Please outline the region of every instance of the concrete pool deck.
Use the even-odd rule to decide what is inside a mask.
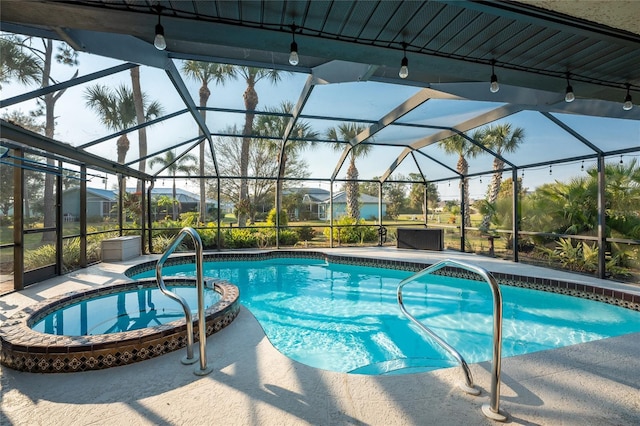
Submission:
[[[233,323],[207,339],[207,359],[214,372],[202,378],[193,374],[194,367],[180,364],[184,349],[135,364],[97,371],[63,374],[22,373],[0,366],[0,425],[76,424],[80,425],[123,424],[129,425],[176,424],[205,425],[485,425],[497,423],[484,417],[480,407],[489,401],[491,363],[471,364],[471,369],[476,383],[483,393],[477,397],[466,395],[456,386],[461,377],[459,368],[402,376],[365,376],[330,372],[309,367],[291,360],[274,349],[249,311],[243,308]],[[521,356],[503,358],[500,408],[509,416],[506,424],[539,425],[640,425],[640,333]],[[583,282],[640,294],[639,287],[489,258],[452,252],[422,252],[389,248],[342,248],[321,251],[339,255],[384,258],[432,263],[445,258],[461,259],[495,271]],[[101,264],[30,286],[25,290],[0,297],[0,322],[25,307],[59,294],[127,280],[121,273],[131,265],[158,258],[154,256],[144,256],[127,262]]]

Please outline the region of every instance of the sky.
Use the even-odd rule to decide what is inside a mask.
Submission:
[[[370,82],[358,82],[316,86],[305,106],[304,114],[377,120],[417,92],[419,88]],[[507,159],[519,165],[548,161],[560,157],[571,157],[590,154],[591,150],[537,112],[521,112],[491,124],[507,123],[525,130],[525,138],[517,154],[504,154]],[[123,84],[130,86],[130,73],[126,71],[90,83],[68,89],[56,105],[56,139],[77,146],[112,133],[100,123],[96,114],[86,107],[85,89],[95,83],[112,87]],[[640,121],[557,115],[589,140],[610,150],[640,145]],[[405,148],[396,144],[412,143],[435,132],[425,129],[391,126],[378,133],[375,138],[392,146],[377,147],[366,157],[356,160],[360,178],[367,179],[382,175]],[[501,105],[497,103],[449,100],[430,100],[402,118],[401,122],[451,126]],[[264,80],[255,86],[259,96],[258,110],[278,106],[284,101],[297,102],[308,75],[301,73],[283,73],[281,83],[275,86]],[[164,106],[164,114],[183,109],[184,105],[164,71],[147,67],[141,67],[141,87],[148,100],[155,100]],[[199,130],[187,114],[148,128],[149,150],[166,148],[197,135]],[[582,161],[569,163],[533,168],[524,171],[524,187],[532,189],[546,182],[565,181],[582,173]],[[330,177],[341,154],[329,145],[323,145],[303,153],[310,177]],[[245,81],[237,80],[220,85],[210,84],[209,106],[237,109],[245,108],[242,95],[246,87]],[[59,82],[69,79],[77,69],[80,76],[120,64],[120,61],[80,52],[78,68],[55,65],[53,75]],[[207,124],[214,133],[234,124],[242,129],[244,114],[211,113],[207,114]],[[417,155],[418,164],[429,179],[437,180],[453,174],[425,156]],[[426,155],[455,169],[457,156],[445,154],[434,145],[423,149]],[[471,198],[483,198],[490,180],[490,174],[471,178]],[[116,155],[115,141],[111,140],[86,149],[90,152],[115,161]],[[439,182],[438,187],[442,199],[459,199],[458,180]],[[487,154],[470,160],[470,173],[491,169],[492,158]],[[11,83],[2,85],[2,100],[33,89]],[[329,127],[337,125],[340,121],[307,120],[318,133],[324,135]],[[396,173],[406,174],[419,171],[410,156],[396,168]],[[1,114],[14,109],[27,113],[35,108],[35,102],[30,101],[0,110]],[[132,144],[126,161],[137,158],[137,132],[128,135]],[[196,103],[200,82],[184,80]],[[343,179],[348,165],[346,161],[337,176]],[[310,183],[306,186],[320,186],[328,190],[328,183]],[[592,159],[583,162],[586,169],[595,165]],[[176,61],[177,68],[181,69],[181,61]],[[506,172],[504,178],[510,177],[512,173]],[[628,161],[633,155],[624,155]]]

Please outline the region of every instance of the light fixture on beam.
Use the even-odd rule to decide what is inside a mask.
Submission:
[[[566,79],[567,81],[567,85],[565,95],[565,102],[570,103],[574,101],[575,99],[575,94],[574,94],[572,86],[569,79],[571,74],[567,73]]]
[[[490,92],[492,93],[496,93],[498,92],[500,88],[498,82],[497,76],[494,69],[495,65],[495,59],[491,62],[492,68],[492,73],[490,81]]]
[[[165,50],[167,46],[166,41],[164,35],[164,29],[160,22],[161,16],[162,6],[157,6],[158,14],[158,22],[155,28],[155,33],[154,46],[159,50]]]
[[[407,78],[409,74],[408,65],[408,59],[406,55],[406,43],[402,43],[403,51],[404,56],[403,57],[401,61],[401,66],[399,72],[399,77],[403,79]]]
[[[632,98],[630,92],[630,84],[628,83],[627,82],[626,87],[627,91],[623,106],[624,111],[630,111],[633,107]]]
[[[289,62],[292,66],[296,66],[299,63],[298,48],[295,38],[296,25],[292,23],[291,27],[292,33],[292,42],[290,46],[290,51]]]

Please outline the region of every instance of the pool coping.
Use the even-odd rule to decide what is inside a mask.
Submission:
[[[97,370],[134,363],[162,355],[187,346],[185,318],[142,329],[116,333],[84,336],[73,336],[46,334],[33,330],[31,326],[50,313],[62,307],[83,301],[99,295],[106,295],[134,289],[156,287],[155,280],[139,280],[98,287],[83,291],[76,291],[63,294],[24,308],[16,313],[0,324],[0,364],[19,371],[39,373],[55,373]],[[230,324],[240,311],[239,289],[234,285],[222,280],[213,280],[214,289],[221,295],[220,300],[205,310],[206,336],[214,334]],[[188,284],[193,286],[196,279],[182,278],[166,278],[165,282],[170,285]],[[194,329],[197,325],[197,318],[194,322]]]

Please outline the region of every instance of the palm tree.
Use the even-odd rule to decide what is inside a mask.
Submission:
[[[275,114],[273,115],[263,115],[258,118],[257,126],[257,134],[265,136],[270,136],[272,138],[260,140],[266,144],[270,154],[276,156],[280,161],[280,153],[282,149],[283,138],[290,119],[286,114],[291,113],[294,107],[293,103],[284,100],[279,107],[271,108],[267,108],[267,111]],[[285,177],[287,162],[290,157],[297,157],[300,152],[307,148],[314,147],[316,143],[307,139],[317,138],[318,133],[312,129],[310,123],[298,120],[290,134],[294,138],[303,140],[288,140],[283,152],[281,168],[279,167],[278,177],[276,190],[278,194],[282,195],[283,178]],[[276,211],[281,211],[281,205],[276,205]],[[282,198],[276,197],[280,202]]]
[[[623,163],[606,163],[604,170],[605,178],[606,222],[613,236],[624,238],[640,238],[640,197],[640,163],[634,158]],[[589,178],[589,186],[597,188],[598,180],[597,168],[588,169]]]
[[[346,199],[347,206],[346,211],[348,216],[355,219],[359,219],[359,186],[357,180],[359,174],[355,164],[356,158],[365,157],[370,151],[371,145],[361,143],[352,147],[350,151],[350,163],[346,175],[347,181],[345,185]],[[337,151],[342,151],[346,148],[344,144],[337,141],[349,141],[353,139],[366,128],[366,127],[356,123],[344,123],[335,128],[328,129],[327,134],[328,139],[336,141],[332,148]]]
[[[236,79],[237,75],[234,67],[230,65],[212,63],[189,60],[183,63],[182,71],[189,78],[202,83],[199,92],[199,99],[200,113],[204,122],[206,122],[206,106],[211,93],[208,86],[209,82],[213,81],[217,84],[222,84],[229,80]],[[199,171],[200,177],[199,181],[200,187],[200,222],[206,222],[206,195],[205,180],[201,177],[205,175],[205,139],[199,144]],[[198,132],[202,137],[202,129]]]
[[[19,46],[19,42],[16,37],[9,37],[7,38],[0,38],[0,51],[3,53],[0,56],[0,85],[14,79],[23,85],[38,84],[41,82],[42,72],[41,62],[37,56],[27,53]]]
[[[524,129],[518,127],[512,130],[511,124],[507,123],[506,124],[491,126],[479,133],[479,140],[488,148],[494,151],[498,156],[494,157],[493,164],[493,172],[487,201],[491,204],[495,203],[499,195],[502,179],[502,171],[504,168],[504,161],[498,157],[506,153],[512,153],[516,151],[519,146],[523,141],[525,136]],[[484,229],[488,228],[491,220],[491,214],[487,213],[483,218],[480,228]]]
[[[593,232],[597,225],[597,185],[589,183],[590,179],[582,176],[573,178],[566,182],[555,181],[555,183],[542,185],[536,189],[537,209],[542,210],[550,220],[550,225],[554,228],[548,229],[541,228],[542,232],[558,232],[566,234],[581,234]]]
[[[151,160],[149,164],[152,167],[159,164],[161,168],[167,170],[172,178],[172,196],[174,201],[172,215],[173,220],[177,220],[177,210],[175,201],[177,200],[176,185],[176,176],[178,172],[189,175],[192,173],[197,172],[198,169],[195,163],[197,163],[197,158],[191,154],[187,154],[177,159],[175,153],[171,150],[165,152],[164,157],[156,157]],[[188,162],[192,162],[195,164],[184,164]]]
[[[467,158],[474,158],[480,153],[480,149],[474,144],[469,141],[459,134],[456,134],[439,142],[439,144],[447,154],[458,154],[458,159],[456,168],[457,172],[464,178],[460,185],[464,184],[464,201],[467,207],[465,208],[463,222],[465,227],[471,227],[470,212],[470,200],[468,178],[468,166]],[[474,138],[479,138],[479,133],[474,134]]]
[[[255,110],[259,101],[258,95],[255,89],[255,85],[262,79],[266,79],[274,84],[281,80],[281,72],[277,70],[251,67],[237,67],[237,73],[247,82],[247,87],[243,95],[245,106],[245,125],[244,123],[240,160],[241,181],[239,198],[237,207],[238,213],[238,225],[242,227],[245,225],[250,207],[250,203],[248,195],[248,185],[247,178],[249,162],[249,153],[255,115]]]
[[[85,94],[87,105],[95,111],[100,117],[101,121],[109,130],[122,131],[136,124],[137,118],[133,91],[124,85],[120,85],[116,90],[97,84],[86,89]],[[144,117],[146,121],[150,120],[159,116],[162,112],[162,106],[156,101],[148,103],[144,94],[142,94],[143,104],[145,111]],[[126,155],[129,149],[130,143],[126,133],[124,133],[117,139],[117,162],[123,164],[125,161]]]

